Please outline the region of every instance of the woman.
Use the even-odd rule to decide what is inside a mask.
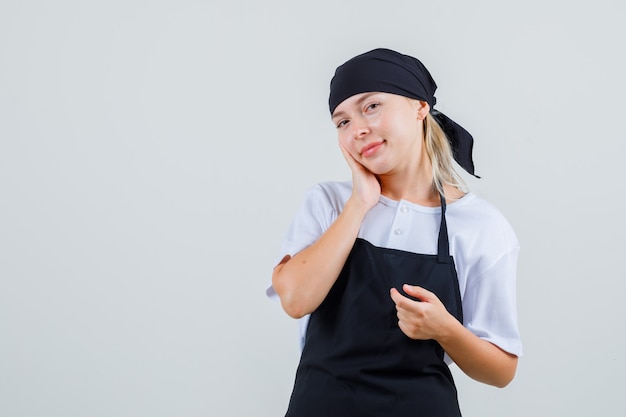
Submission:
[[[453,167],[452,157],[473,176],[472,136],[446,116],[434,109],[436,84],[419,60],[387,49],[376,49],[355,57],[338,67],[331,83],[329,107],[338,135],[340,148],[352,172],[352,181],[321,183],[311,189],[291,226],[282,247],[282,260],[274,269],[269,295],[277,294],[286,313],[295,318],[309,317],[303,349],[287,416],[460,416],[456,390],[447,363],[455,362],[467,375],[479,381],[504,388],[514,376],[521,349],[516,317],[515,276],[519,247],[513,230],[497,209],[472,193],[466,193]]]

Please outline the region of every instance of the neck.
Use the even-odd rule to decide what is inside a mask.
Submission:
[[[440,206],[440,200],[439,195],[433,184],[432,168],[429,160],[425,157],[423,163],[414,165],[413,169],[409,168],[383,174],[378,176],[381,186],[381,193],[388,198],[395,200],[406,200],[418,204],[426,206]]]
[[[378,176],[381,186],[381,194],[393,200],[404,200],[427,207],[437,207],[441,205],[441,202],[439,194],[433,183],[432,171],[430,161],[421,165],[418,169],[389,173]],[[447,203],[451,203],[462,197],[465,193],[459,189],[450,185],[444,184],[443,188],[445,193]]]

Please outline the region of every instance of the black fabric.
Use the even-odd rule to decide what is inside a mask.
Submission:
[[[473,138],[470,133],[441,112],[434,110],[436,103],[435,93],[437,86],[431,75],[424,65],[416,58],[387,49],[380,48],[359,55],[349,60],[337,68],[330,84],[329,107],[331,115],[338,105],[346,99],[356,94],[367,92],[384,92],[403,96],[427,102],[430,107],[432,115],[442,127],[453,149],[453,155],[458,164],[470,174],[475,176],[472,156]]]
[[[286,417],[344,417],[348,416],[371,417],[395,416],[460,417],[456,388],[448,366],[444,363],[444,351],[435,340],[412,340],[400,330],[394,302],[390,296],[390,288],[395,287],[401,292],[404,283],[421,286],[435,293],[451,314],[462,322],[462,309],[457,277],[453,260],[449,253],[444,201],[442,212],[437,255],[417,254],[400,250],[377,247],[362,239],[357,239],[340,275],[324,301],[310,317],[305,343]]]

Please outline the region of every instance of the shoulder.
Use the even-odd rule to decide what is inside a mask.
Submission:
[[[305,194],[305,204],[310,205],[319,205],[327,207],[333,211],[340,212],[351,194],[352,190],[352,185],[350,181],[345,181],[341,182],[337,181],[328,181],[315,184],[308,189]]]
[[[352,191],[352,183],[349,181],[326,181],[324,182],[320,182],[310,187],[308,191],[312,193],[322,193],[329,197],[327,198],[333,199],[349,197]]]
[[[517,324],[516,301],[516,281],[519,244],[512,226],[498,208],[486,200],[472,193],[468,193],[461,199],[449,205],[447,216],[458,276],[463,305],[464,325],[476,335],[498,346],[505,351],[518,355],[523,354]]]
[[[473,193],[468,193],[461,199],[449,205],[447,212],[447,217],[459,222],[466,227],[473,227],[486,232],[501,234],[503,238],[510,240],[510,244],[517,245],[517,240],[513,228],[505,217],[496,206]]]
[[[351,182],[332,182],[328,181],[315,184],[309,187],[306,191],[298,209],[292,221],[291,229],[305,227],[310,227],[306,225],[315,225],[323,230],[329,227],[343,209],[344,206],[351,193]]]
[[[314,242],[329,228],[343,208],[351,192],[351,186],[349,182],[321,182],[309,187],[306,191],[300,205],[290,223],[281,248],[281,258],[286,254],[295,254]]]
[[[500,211],[491,203],[479,196],[471,192],[469,192],[458,200],[448,205],[448,211],[456,214],[463,215],[470,218],[475,217],[482,219],[499,219],[504,218]]]

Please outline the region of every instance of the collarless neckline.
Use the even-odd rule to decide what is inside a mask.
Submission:
[[[434,207],[421,205],[417,203],[414,203],[404,199],[396,200],[390,198],[383,195],[380,195],[379,202],[387,206],[392,207],[397,207],[401,205],[405,206],[412,210],[427,213],[439,213],[441,210],[441,206],[436,206]],[[455,201],[446,204],[447,211],[453,210],[457,207],[463,205],[468,201],[474,198],[474,194],[471,192],[466,192],[462,197]]]

